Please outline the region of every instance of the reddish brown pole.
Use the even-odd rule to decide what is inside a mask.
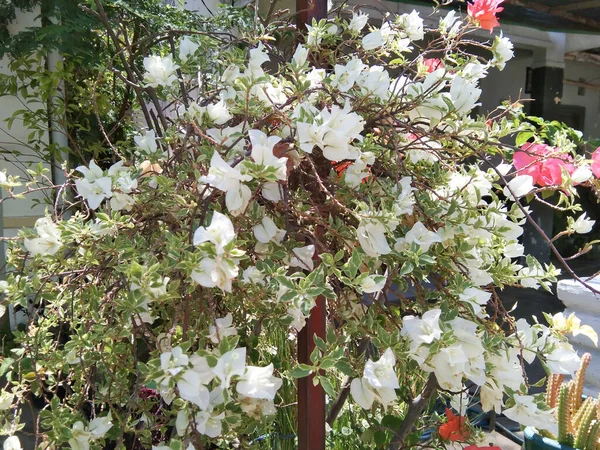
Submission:
[[[297,22],[298,29],[304,31],[307,24],[311,25],[313,18],[317,20],[327,17],[327,0],[296,0]]]
[[[313,375],[298,380],[298,450],[325,450],[325,436],[326,410],[325,393],[321,386],[313,386]],[[326,332],[326,303],[324,297],[318,296],[316,302],[316,306],[312,309],[305,326],[298,336],[298,359],[300,363],[311,364],[310,355],[315,346],[313,337],[317,335],[325,340]],[[296,0],[297,24],[299,30],[306,31],[306,25],[312,23],[313,18],[317,20],[327,17],[327,0]]]
[[[325,450],[325,442],[326,404],[324,391],[321,385],[313,386],[313,375],[298,380],[298,450]],[[315,346],[313,336],[316,335],[325,339],[326,329],[326,306],[324,297],[319,296],[304,327],[298,335],[298,358],[300,363],[311,364],[309,357]]]

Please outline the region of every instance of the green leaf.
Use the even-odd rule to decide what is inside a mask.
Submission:
[[[323,339],[318,336],[315,334],[313,338],[315,345],[324,352],[327,352],[327,346]]]
[[[298,366],[293,369],[289,372],[289,375],[294,378],[302,378],[307,376],[311,374],[312,370],[311,366],[306,365],[302,364],[299,364]]]
[[[533,137],[535,136],[535,133],[530,131],[525,131],[518,134],[515,141],[516,146],[520,147],[527,142]]]
[[[15,360],[11,358],[6,358],[5,357],[0,366],[0,376],[2,376],[10,369]]]
[[[331,397],[335,397],[335,391],[333,385],[328,378],[327,378],[323,376],[318,376],[320,383],[324,389],[325,393]]]
[[[321,361],[319,366],[321,370],[322,369],[325,370],[329,369],[335,365],[336,360],[332,358],[327,356]]]
[[[338,360],[335,364],[335,368],[337,369],[345,375],[350,376],[354,375],[354,370],[353,368],[345,358]]]
[[[384,416],[380,424],[384,427],[394,431],[398,429],[401,425],[403,421],[402,418],[401,418],[397,416],[388,415]]]

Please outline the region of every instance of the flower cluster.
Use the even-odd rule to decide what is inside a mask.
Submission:
[[[552,415],[532,392],[522,368],[537,357],[554,373],[572,374],[580,359],[565,337],[580,334],[597,341],[596,333],[574,317],[548,316],[548,325],[516,319],[502,308],[498,292],[507,286],[550,289],[561,270],[527,255],[522,239],[531,201],[555,201],[545,191],[557,191],[555,207],[569,214],[566,229],[546,240],[553,243],[564,235],[592,233],[594,222],[581,209],[573,187],[600,189],[600,148],[590,156],[575,153],[574,133],[558,133],[545,145],[516,102],[485,118],[474,113],[481,96],[481,80],[513,57],[511,41],[501,35],[480,44],[476,55],[465,36],[474,25],[490,30],[498,25],[499,0],[471,1],[464,19],[451,10],[429,29],[417,12],[385,17],[380,27],[370,26],[368,14],[358,11],[309,23],[306,34],[274,46],[275,38],[290,34],[280,22],[256,24],[244,11],[223,9],[226,15],[203,21],[201,33],[169,29],[160,35],[139,37],[151,57],[118,60],[133,67],[111,67],[110,78],[127,93],[136,92],[134,120],[124,125],[122,139],[109,145],[76,169],[60,192],[77,190],[75,199],[63,194],[50,213],[11,242],[7,257],[10,268],[1,305],[30,306],[31,314],[14,334],[15,348],[3,364],[12,387],[0,396],[1,429],[16,431],[8,412],[16,398],[39,392],[66,392],[64,399],[53,398],[43,412],[42,434],[53,445],[85,450],[111,440],[132,440],[131,447],[173,449],[235,445],[248,448],[259,438],[292,432],[297,378],[308,376],[342,404],[349,388],[350,402],[332,412],[351,415],[367,444],[369,433],[383,433],[400,418],[439,430],[433,440],[472,441],[465,418],[465,406],[478,400],[483,410],[501,412],[524,425],[553,424]],[[448,392],[457,393],[443,423],[436,415],[405,414],[415,396],[447,398]],[[325,336],[311,336],[312,354],[302,356],[295,345],[316,305],[328,313]],[[114,30],[121,42],[132,42],[129,25]],[[520,148],[505,144],[513,136],[525,143]],[[225,23],[236,31],[223,33]]]
[[[190,356],[179,346],[161,353],[159,374],[156,379],[161,397],[169,404],[177,397],[187,401],[191,408],[180,409],[177,415],[176,427],[179,435],[184,436],[192,423],[198,432],[211,438],[219,437],[223,432],[223,423],[231,413],[227,408],[228,404],[237,401],[246,415],[259,418],[263,415],[273,415],[276,411],[273,403],[277,390],[282,386],[282,380],[273,376],[273,365],[258,367],[246,365],[246,348],[234,348],[221,354],[207,353],[205,357],[197,353]],[[214,335],[210,338],[222,342],[227,342],[226,336],[236,335],[236,330],[229,327],[223,327],[222,319],[217,319],[220,330],[214,330]],[[189,410],[198,408],[198,413],[190,414]],[[235,383],[235,395],[232,383]]]

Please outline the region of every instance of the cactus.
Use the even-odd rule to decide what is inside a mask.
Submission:
[[[556,417],[558,421],[558,435],[556,439],[559,443],[583,450],[600,450],[600,402],[591,397],[582,400],[584,379],[586,370],[590,363],[591,355],[587,353],[582,356],[580,367],[573,380],[563,384],[564,377],[560,375],[551,375],[548,379],[546,394],[546,402],[550,408],[556,408]]]
[[[560,389],[564,379],[564,374],[552,374],[548,379],[546,394],[546,402],[549,407],[553,408],[557,406],[558,396]]]

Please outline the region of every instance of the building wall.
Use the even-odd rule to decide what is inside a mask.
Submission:
[[[585,88],[583,93],[579,93],[579,87],[565,83],[563,90],[563,97],[562,102],[566,105],[578,105],[586,108],[584,135],[587,139],[599,139],[600,137],[600,65],[567,60],[565,68],[565,80],[582,81],[589,84],[594,84],[599,86],[597,89]]]
[[[526,76],[527,68],[531,66],[533,55],[531,51],[525,50],[517,50],[513,59],[509,61],[503,71],[493,68],[489,70],[488,77],[484,78],[481,83],[482,93],[480,99],[481,106],[478,111],[485,114],[492,111],[504,101],[509,100],[514,102],[521,99],[525,105],[531,99],[530,95],[525,93]]]
[[[9,175],[20,176],[27,180],[27,167],[32,164],[36,165],[41,159],[26,145],[28,139],[29,131],[19,120],[15,120],[9,130],[6,121],[16,110],[26,108],[39,108],[40,104],[26,104],[23,99],[19,97],[5,96],[0,99],[0,152],[18,151],[22,154],[16,157],[8,156],[0,157],[0,170],[5,170]],[[19,229],[24,226],[32,226],[35,222],[36,218],[44,214],[45,207],[41,205],[36,205],[35,201],[44,199],[42,193],[28,195],[26,199],[8,199],[3,202],[3,236],[14,236]],[[36,18],[39,14],[39,9],[31,12],[17,12],[17,18],[9,27],[10,33],[16,33],[28,27],[36,25]],[[9,61],[6,56],[0,60],[0,74],[10,74]],[[23,190],[18,188],[14,191],[17,193]]]

